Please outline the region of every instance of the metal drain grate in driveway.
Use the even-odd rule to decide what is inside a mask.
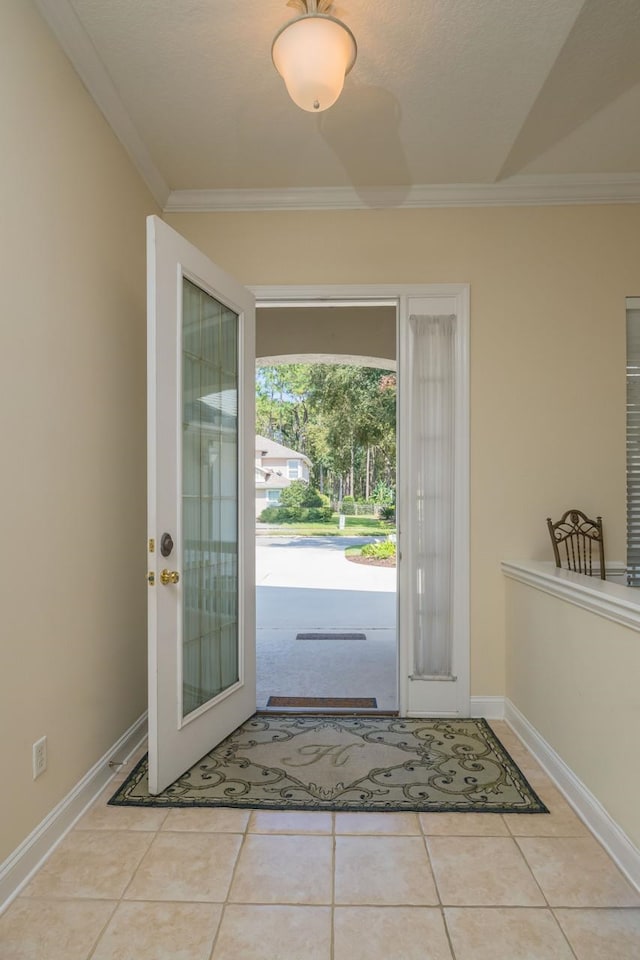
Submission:
[[[310,632],[306,633],[299,633],[295,636],[297,640],[366,640],[366,634],[360,632],[334,633]]]

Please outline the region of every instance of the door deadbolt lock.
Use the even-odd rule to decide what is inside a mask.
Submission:
[[[179,582],[180,576],[177,571],[170,571],[166,569],[163,569],[160,574],[160,580],[163,585],[176,584]]]
[[[160,544],[160,551],[162,556],[166,558],[170,555],[173,549],[174,544],[173,540],[171,536],[168,532],[162,533]]]

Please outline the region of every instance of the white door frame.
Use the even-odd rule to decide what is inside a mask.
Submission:
[[[397,367],[399,379],[397,420],[398,430],[398,593],[397,612],[399,707],[401,716],[468,716],[470,711],[469,544],[469,311],[470,289],[468,284],[358,284],[354,285],[249,285],[259,308],[291,306],[329,305],[396,305]],[[411,440],[402,410],[402,371],[407,362],[408,338],[405,334],[411,313],[422,314],[457,314],[458,334],[455,357],[456,403],[457,411],[455,445],[456,463],[454,501],[455,520],[453,553],[454,571],[454,608],[453,673],[455,677],[455,695],[447,680],[427,682],[411,678],[413,657],[410,617],[402,616],[403,597],[410,597],[410,572],[402,564],[403,529],[407,528],[406,515],[410,493],[403,465],[403,451],[410,449]]]

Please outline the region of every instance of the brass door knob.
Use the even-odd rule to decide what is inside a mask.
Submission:
[[[163,585],[176,584],[179,582],[180,576],[177,571],[170,571],[164,568],[160,574],[160,580]]]

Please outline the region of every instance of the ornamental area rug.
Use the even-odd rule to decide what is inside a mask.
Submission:
[[[108,803],[115,805],[164,807],[224,807],[281,810],[542,813],[549,812],[484,719],[414,719],[364,716],[255,715],[160,794],[152,797],[148,792],[147,757],[143,758]]]

